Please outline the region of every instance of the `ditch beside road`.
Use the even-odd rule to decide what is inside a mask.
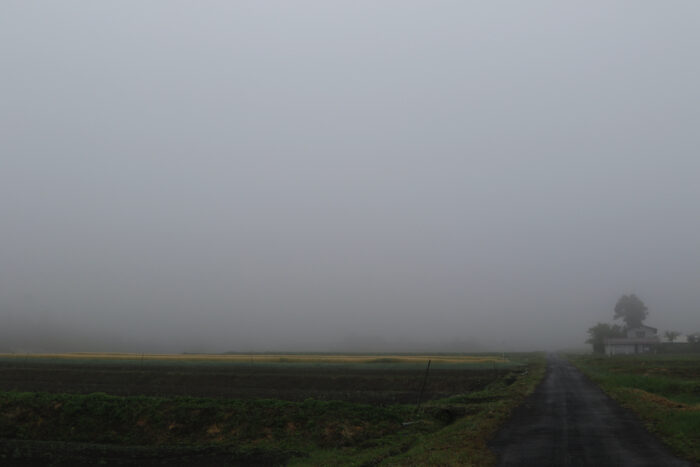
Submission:
[[[531,396],[513,413],[513,417],[505,424],[491,444],[492,449],[498,454],[500,466],[662,466],[668,467],[693,465],[672,455],[664,445],[644,429],[640,420],[633,414],[622,408],[566,360],[551,353],[547,358],[547,372],[543,381]]]

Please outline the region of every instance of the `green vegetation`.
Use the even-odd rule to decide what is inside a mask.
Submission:
[[[35,393],[1,393],[0,398],[0,438],[126,445],[147,445],[151,446],[178,445],[202,446],[223,445],[248,452],[257,449],[290,456],[316,448],[330,448],[350,445],[398,431],[401,427],[401,420],[409,416],[409,408],[405,406],[380,407],[336,401],[319,401],[311,399],[303,402],[295,402],[261,399],[248,401],[196,398],[119,397],[102,394],[78,395]]]
[[[614,319],[622,319],[625,323],[625,327],[628,329],[642,326],[644,321],[648,315],[647,307],[634,293],[629,295],[623,295],[617,302],[614,308]]]
[[[487,443],[508,418],[512,410],[518,406],[527,395],[531,394],[544,375],[546,364],[542,354],[530,354],[523,357],[524,369],[518,376],[511,375],[500,380],[495,384],[480,392],[434,402],[434,407],[449,406],[460,407],[465,415],[446,428],[421,437],[415,445],[405,453],[387,461],[387,465],[452,465],[475,466],[492,465],[496,460],[495,456],[488,450]]]
[[[620,356],[612,358],[589,356],[569,356],[570,360],[614,399],[635,412],[644,420],[648,429],[658,435],[679,455],[695,462],[700,462],[700,355],[646,355]]]
[[[397,465],[436,464],[489,465],[493,460],[486,443],[513,409],[543,376],[545,359],[539,354],[522,355],[512,360],[483,362],[439,364],[430,373],[419,413],[415,408],[425,369],[414,362],[378,361],[373,363],[336,365],[289,364],[177,365],[142,367],[137,363],[82,364],[40,360],[0,361],[3,374],[10,375],[3,383],[31,389],[33,384],[42,389],[28,392],[7,389],[0,395],[0,459],[42,460],[51,453],[52,459],[119,461],[155,465],[168,458],[193,459],[193,463],[226,462],[311,465],[346,465],[379,464]],[[128,393],[129,381],[136,390],[164,385],[179,392],[166,391],[169,396],[113,395]],[[237,398],[196,396],[223,382]],[[62,392],[66,388],[99,388],[103,392],[79,394]],[[263,399],[256,395],[271,384],[278,397]],[[92,381],[89,387],[72,384],[77,381]]]
[[[634,294],[621,296],[616,303],[614,309],[614,320],[621,319],[625,322],[624,326],[599,322],[587,330],[589,337],[585,342],[592,345],[593,352],[599,354],[605,353],[605,339],[624,337],[627,330],[641,326],[648,315],[648,307]]]

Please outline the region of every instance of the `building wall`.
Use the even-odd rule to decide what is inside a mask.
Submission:
[[[635,344],[606,344],[605,349],[605,353],[608,355],[620,355],[635,354]]]
[[[605,344],[605,351],[606,355],[625,355],[647,353],[654,351],[654,346],[647,344]]]

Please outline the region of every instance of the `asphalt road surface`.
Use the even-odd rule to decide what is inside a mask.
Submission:
[[[492,449],[499,455],[499,466],[652,466],[657,467],[688,466],[692,465],[675,457],[655,438],[644,429],[638,418],[618,405],[582,374],[564,359],[555,355],[549,355],[547,373],[544,380],[531,396],[517,409],[509,422],[505,425],[491,444]]]

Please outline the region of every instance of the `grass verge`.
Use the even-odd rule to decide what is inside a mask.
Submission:
[[[487,445],[512,412],[535,388],[545,375],[546,362],[543,354],[534,353],[523,357],[524,369],[516,378],[505,378],[486,390],[462,396],[458,396],[435,402],[432,407],[449,407],[455,412],[463,410],[466,415],[459,418],[452,424],[441,430],[422,436],[416,444],[405,452],[384,460],[383,465],[443,465],[484,466],[493,465],[496,460],[495,456],[489,449]]]
[[[517,406],[531,393],[544,376],[546,362],[543,354],[535,353],[520,356],[521,370],[501,379],[484,390],[434,401],[426,404],[421,415],[413,418],[413,428],[385,438],[371,446],[348,447],[342,450],[317,450],[307,458],[294,459],[290,465],[354,465],[358,466],[375,465],[438,465],[489,466],[495,464],[496,458],[488,447],[488,443]],[[430,419],[443,421],[443,428],[430,429]]]
[[[700,463],[700,357],[696,355],[661,356],[651,355],[607,357],[572,355],[568,359],[614,399],[637,414],[644,422],[648,430],[654,433],[661,439],[678,455],[694,462]]]

